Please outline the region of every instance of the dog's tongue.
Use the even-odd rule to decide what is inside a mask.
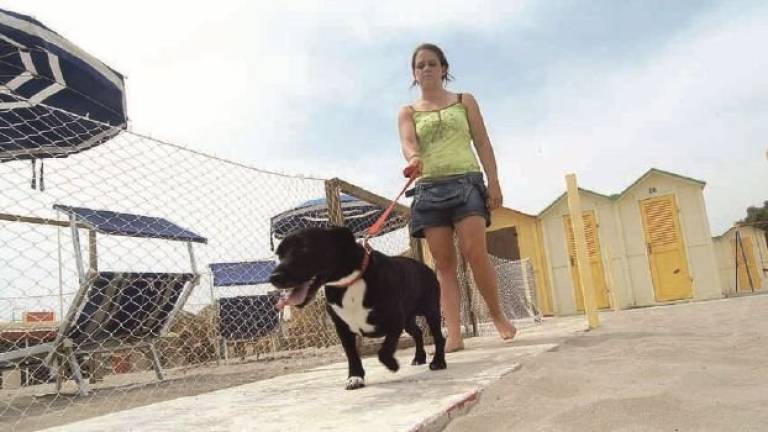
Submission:
[[[309,288],[311,281],[307,281],[301,285],[285,292],[276,305],[276,309],[281,310],[287,305],[298,305],[304,302],[307,296]]]

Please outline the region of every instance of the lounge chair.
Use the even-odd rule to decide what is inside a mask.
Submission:
[[[53,341],[7,352],[0,353],[0,370],[32,363],[42,363],[56,376],[57,388],[61,385],[64,364],[68,364],[73,378],[78,383],[79,395],[89,395],[89,389],[78,362],[78,356],[136,348],[149,349],[157,379],[162,380],[164,376],[159,356],[154,344],[161,337],[166,335],[175,316],[183,306],[200,277],[196,270],[192,243],[207,243],[206,239],[164,219],[109,211],[54,205],[55,209],[69,215],[79,279],[79,288],[66,314],[61,321]],[[190,273],[99,271],[98,266],[96,234],[183,241],[188,245],[191,268]],[[89,231],[89,258],[87,268],[80,246],[79,233],[84,228]]]
[[[275,293],[221,297],[217,297],[214,289],[218,287],[249,286],[269,283],[269,276],[277,264],[273,261],[249,261],[251,262],[215,263],[210,264],[212,275],[211,296],[218,315],[218,326],[219,358],[229,361],[229,343],[253,342],[269,336],[273,351],[277,350],[278,336],[276,331],[280,326],[280,312],[274,309],[280,296]]]

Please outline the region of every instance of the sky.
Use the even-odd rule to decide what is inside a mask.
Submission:
[[[324,178],[338,177],[382,195],[394,197],[404,183],[396,117],[399,107],[418,98],[418,90],[411,88],[410,56],[414,47],[429,40],[445,49],[454,79],[449,90],[472,93],[479,101],[496,154],[506,206],[536,215],[564,191],[566,173],[576,173],[581,187],[607,194],[618,193],[652,167],[706,181],[705,197],[713,236],[721,233],[746,214],[746,207],[768,201],[768,56],[763,55],[768,33],[768,3],[760,1],[466,1],[414,2],[322,1],[259,2],[227,0],[216,2],[136,1],[107,4],[103,1],[5,0],[0,7],[33,16],[126,76],[128,112],[132,130],[186,147],[270,171]]]

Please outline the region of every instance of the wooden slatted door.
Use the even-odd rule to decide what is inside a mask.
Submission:
[[[738,267],[738,291],[757,290],[761,289],[762,283],[755,257],[752,239],[749,236],[739,235],[739,247],[737,248],[735,236],[731,242],[732,250],[735,254]]]
[[[487,249],[489,253],[497,257],[515,261],[521,259],[519,247],[518,235],[516,227],[510,227],[486,233],[486,237]]]
[[[588,253],[588,258],[595,288],[595,300],[598,309],[610,308],[610,304],[604,269],[602,259],[598,232],[598,228],[594,211],[584,211],[582,214]],[[576,263],[576,252],[575,237],[570,216],[566,215],[564,218],[564,225],[567,242],[569,259],[577,310],[584,311],[584,303],[580,277]]]
[[[688,299],[692,297],[692,284],[687,263],[686,252],[681,233],[677,207],[673,195],[643,200],[640,204],[650,267],[656,300],[665,301]]]

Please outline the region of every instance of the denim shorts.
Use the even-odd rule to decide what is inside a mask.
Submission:
[[[482,173],[473,172],[465,174],[435,179],[424,179],[418,182],[412,191],[413,199],[411,206],[411,213],[410,232],[412,237],[424,238],[424,230],[431,227],[448,226],[452,227],[457,222],[471,215],[480,215],[486,220],[486,227],[491,225],[490,213],[487,206],[487,189],[484,183]]]

